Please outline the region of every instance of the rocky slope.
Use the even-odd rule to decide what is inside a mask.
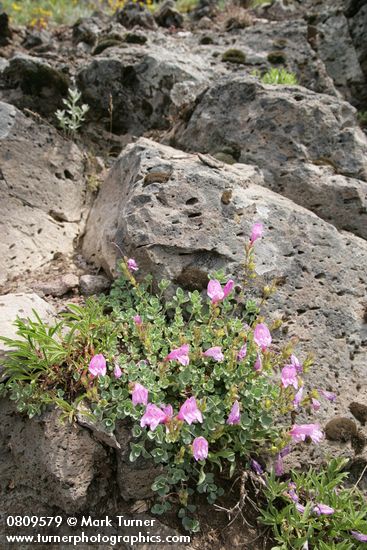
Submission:
[[[83,301],[81,295],[105,290],[114,274],[119,251],[136,258],[142,270],[189,288],[205,289],[208,272],[221,268],[234,277],[240,276],[242,253],[252,222],[261,220],[266,226],[266,238],[258,245],[258,285],[277,279],[281,282],[278,292],[269,302],[269,315],[283,318],[283,331],[298,340],[301,357],[312,349],[317,359],[311,381],[318,387],[338,392],[337,403],[326,405],[318,417],[323,423],[337,415],[353,418],[348,408],[351,401],[367,402],[367,299],[366,295],[367,235],[367,138],[357,121],[356,110],[367,111],[366,5],[365,1],[284,3],[277,0],[257,11],[246,13],[236,8],[211,18],[202,6],[193,19],[184,22],[170,7],[156,21],[143,10],[130,8],[112,18],[100,13],[77,23],[73,28],[61,27],[53,31],[16,29],[4,35],[0,57],[0,280],[5,296],[0,299],[0,333],[11,334],[10,324],[17,314],[28,315],[34,303],[48,317],[63,309],[65,300]],[[4,509],[34,503],[41,493],[40,514],[56,505],[62,510],[79,512],[96,505],[95,493],[105,502],[108,484],[113,482],[116,499],[128,500],[134,497],[136,472],[131,473],[120,447],[81,427],[56,429],[53,416],[30,422],[18,417],[4,400],[0,412]],[[55,112],[70,86],[77,84],[90,108],[86,123],[74,141],[56,129]],[[280,66],[296,73],[300,86],[263,85],[257,73]],[[316,462],[329,450],[354,456],[349,442],[327,444],[310,459]],[[19,433],[42,443],[29,451],[21,442]],[[365,450],[359,457],[361,470],[367,462]],[[84,451],[77,462],[71,448]],[[34,291],[48,300],[43,303]]]

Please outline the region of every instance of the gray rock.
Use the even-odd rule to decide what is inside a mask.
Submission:
[[[321,15],[316,25],[317,29],[317,34],[315,45],[318,54],[325,64],[328,73],[332,78],[337,89],[341,91],[346,99],[355,103],[359,103],[367,101],[367,93],[365,90],[367,85],[366,74],[363,73],[356,47],[352,38],[347,17],[338,11],[331,12]],[[363,32],[363,22],[358,17],[358,23],[354,20],[354,38],[356,42],[361,38],[360,32]],[[361,56],[363,57],[363,50],[366,51],[363,45],[365,41],[362,39],[362,44],[357,46]]]
[[[157,25],[151,13],[140,3],[128,2],[123,9],[117,11],[115,17],[118,22],[125,27],[129,29],[138,26],[148,29],[153,30],[157,28]]]
[[[230,47],[242,49],[246,52],[247,63],[251,64],[251,70],[257,68],[263,73],[275,66],[280,66],[295,74],[298,80],[299,84],[316,92],[337,95],[334,83],[318,53],[314,51],[309,42],[308,25],[304,20],[292,20],[272,22],[262,22],[238,32],[234,36],[234,42]],[[278,57],[278,61],[274,63],[271,59],[276,59],[275,53]]]
[[[52,411],[31,420],[16,413],[14,404],[3,398],[0,402],[0,424],[1,458],[0,464],[2,496],[1,508],[8,513],[12,510],[17,513],[25,512],[32,501],[37,504],[27,509],[33,513],[42,508],[62,510],[69,514],[82,511],[88,506],[95,506],[99,498],[108,493],[109,478],[110,473],[107,454],[101,444],[95,441],[87,430],[60,420],[60,412]],[[12,490],[7,489],[11,482]]]
[[[80,292],[84,295],[88,296],[101,293],[109,289],[111,283],[109,279],[103,275],[93,275],[87,274],[81,276],[79,282]]]
[[[154,495],[151,486],[157,476],[162,473],[162,467],[154,464],[152,461],[139,457],[136,461],[132,462],[128,459],[131,451],[130,447],[130,443],[133,439],[130,426],[125,422],[120,422],[116,428],[116,438],[121,446],[121,450],[117,454],[117,483],[119,488],[119,492],[122,498],[127,501],[134,499],[142,500],[150,498]]]
[[[2,10],[1,5],[0,7],[0,46],[5,46],[10,43],[12,36],[12,32],[9,25],[9,17],[7,13],[3,11]]]
[[[119,47],[109,48],[78,73],[78,87],[83,93],[83,100],[90,105],[92,116],[100,118],[108,123],[110,119],[109,110],[112,96],[113,111],[112,122],[114,131],[118,133],[132,133],[139,136],[148,129],[163,129],[169,126],[169,111],[171,103],[170,94],[171,90],[176,83],[185,81],[206,82],[208,75],[208,70],[204,61],[197,55],[191,54],[189,48],[184,45],[178,45],[169,49],[161,45],[132,45],[123,44]]]
[[[62,98],[66,96],[69,85],[69,79],[62,71],[51,65],[42,59],[23,54],[16,54],[9,60],[8,64],[2,72],[1,77],[1,81],[2,95],[1,99],[13,104],[20,109],[28,108],[45,116],[54,115],[56,109],[62,106]]]
[[[127,147],[112,170],[95,203],[83,244],[84,255],[110,271],[114,271],[117,248],[111,243],[116,242],[126,256],[135,257],[143,273],[152,273],[157,280],[168,278],[187,288],[206,288],[208,273],[223,267],[238,280],[241,276],[244,250],[253,222],[262,220],[266,228],[265,238],[256,244],[257,283],[260,287],[278,277],[281,284],[276,294],[269,302],[270,318],[284,316],[284,332],[299,341],[297,352],[302,359],[309,350],[316,355],[316,365],[309,377],[311,385],[333,389],[341,393],[348,387],[348,400],[363,402],[367,395],[365,352],[367,344],[367,326],[365,322],[365,302],[367,242],[349,233],[340,233],[336,228],[295,203],[263,187],[261,174],[253,167],[245,165],[224,165],[207,156],[190,155],[141,138],[136,144]],[[207,134],[215,130],[208,124]],[[262,149],[263,140],[257,147]],[[241,117],[246,120],[244,110]],[[235,120],[241,119],[234,113]]]
[[[348,21],[351,35],[353,42],[357,55],[360,66],[367,80],[367,46],[365,38],[367,34],[367,5],[366,3],[360,7],[359,11]]]
[[[73,25],[72,32],[72,38],[74,45],[83,42],[93,47],[96,43],[99,35],[101,31],[100,26],[100,22],[98,18],[92,17],[87,18],[83,18],[79,20]]]
[[[54,279],[50,279],[46,281],[35,284],[33,288],[36,291],[43,294],[43,295],[62,296],[79,286],[79,277],[71,273],[62,275]]]
[[[167,0],[163,2],[157,11],[154,15],[155,20],[159,26],[168,28],[172,27],[179,28],[183,26],[184,17],[180,12],[175,9],[175,2],[172,0]]]
[[[55,312],[52,306],[36,294],[30,294],[18,293],[16,294],[8,294],[0,297],[0,336],[13,339],[20,339],[16,333],[17,329],[13,322],[18,318],[24,321],[29,319],[36,320],[34,310],[44,322],[51,323],[55,317]],[[0,361],[8,349],[4,342],[0,341]]]
[[[182,149],[215,154],[227,148],[232,148],[237,161],[254,164],[263,170],[265,185],[313,211],[339,228],[352,231],[367,239],[366,207],[367,187],[367,140],[360,128],[356,126],[355,111],[349,104],[334,97],[315,93],[300,87],[272,86],[263,84],[244,76],[233,77],[224,78],[205,92],[197,102],[188,120],[177,125],[169,142]]]
[[[70,140],[65,140],[52,127],[27,118],[12,106],[0,102],[0,182],[0,229],[2,237],[0,244],[0,285],[10,278],[25,272],[34,270],[48,263],[58,251],[68,256],[74,252],[74,241],[82,229],[86,212],[86,187],[84,179],[84,157],[76,145]]]

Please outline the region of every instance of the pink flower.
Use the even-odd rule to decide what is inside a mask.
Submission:
[[[315,398],[311,398],[311,404],[312,408],[314,411],[318,411],[319,410],[321,406],[320,402],[316,399]]]
[[[292,428],[289,433],[294,442],[305,441],[306,437],[310,437],[314,443],[319,443],[323,437],[323,433],[319,424],[306,424],[300,425],[294,424]]]
[[[255,327],[254,334],[254,340],[257,345],[261,347],[263,351],[268,347],[269,347],[272,341],[272,338],[270,332],[268,328],[264,323],[260,323]]]
[[[237,355],[237,360],[240,361],[245,358],[245,357],[247,353],[247,346],[248,345],[244,344],[239,351]]]
[[[177,416],[178,420],[184,420],[190,425],[195,422],[202,422],[203,420],[201,412],[197,406],[195,397],[190,397],[192,398],[187,399],[181,407]]]
[[[220,346],[218,346],[210,348],[203,353],[203,356],[213,358],[215,361],[220,362],[224,360],[224,356],[223,354]]]
[[[305,507],[301,504],[297,502],[295,504],[296,509],[302,514],[304,513],[305,509]]]
[[[91,374],[96,377],[98,376],[102,376],[106,375],[107,370],[106,367],[106,360],[103,354],[98,354],[93,356],[89,364],[89,369],[88,369]]]
[[[336,400],[336,395],[335,393],[320,389],[317,391],[326,399],[332,402]]]
[[[122,376],[122,372],[120,367],[117,365],[115,365],[114,371],[114,375],[117,379],[121,377]]]
[[[287,496],[289,496],[293,502],[298,502],[299,500],[299,498],[296,492],[296,485],[294,482],[290,482],[288,485],[289,489]]]
[[[299,406],[302,399],[303,393],[303,386],[302,386],[295,395],[293,402],[294,408],[297,409],[298,409]]]
[[[275,475],[279,477],[283,475],[284,471],[284,467],[282,457],[279,453],[274,464],[274,469]]]
[[[282,369],[281,374],[281,379],[283,387],[285,388],[291,385],[296,389],[298,389],[298,385],[297,372],[296,367],[295,367],[291,365],[287,365]]]
[[[142,324],[142,318],[138,314],[133,317],[134,322],[136,325],[137,326],[141,326]]]
[[[296,356],[292,354],[290,358],[290,364],[295,367],[298,373],[302,372],[303,371],[303,367]]]
[[[139,383],[135,383],[134,388],[132,394],[132,402],[134,406],[138,405],[139,404],[147,405],[148,397],[148,391],[144,386]]]
[[[260,222],[256,222],[252,227],[251,233],[250,240],[251,245],[258,239],[262,237],[264,229],[264,227],[262,223]]]
[[[138,270],[138,266],[135,260],[136,259],[131,258],[127,260],[127,266],[130,272],[133,272]]]
[[[222,287],[219,281],[214,279],[209,281],[207,289],[207,293],[213,305],[227,297],[232,290],[234,285],[234,281],[230,279],[222,289]]]
[[[255,371],[259,371],[262,370],[262,360],[260,354],[258,354],[254,365],[254,369]]]
[[[173,409],[172,405],[163,406],[160,407],[164,413],[166,418],[165,419],[164,423],[166,423],[170,421],[172,419],[173,415]]]
[[[208,442],[204,437],[200,436],[200,437],[195,438],[192,445],[193,455],[196,461],[204,460],[207,458],[208,454]]]
[[[188,344],[184,344],[178,348],[173,350],[166,356],[164,360],[167,361],[171,361],[176,360],[181,364],[186,367],[189,363],[189,358],[188,354],[189,350],[189,346]]]
[[[227,424],[232,425],[239,424],[240,422],[241,415],[240,414],[239,402],[236,400],[233,405],[231,409],[230,413],[226,422]]]
[[[260,464],[255,460],[253,459],[251,459],[250,462],[251,467],[256,474],[261,475],[265,472],[264,471]]]
[[[146,408],[145,412],[141,419],[140,426],[143,427],[148,426],[153,432],[157,427],[158,425],[166,421],[167,415],[157,406],[155,404],[149,403]]]
[[[334,513],[336,511],[335,510],[327,505],[320,503],[318,503],[313,509],[314,512],[318,515],[330,515]]]
[[[359,532],[355,531],[351,531],[351,534],[354,539],[359,541],[362,542],[367,542],[367,535],[365,535]]]

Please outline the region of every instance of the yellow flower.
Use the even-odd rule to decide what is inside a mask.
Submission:
[[[22,7],[18,5],[18,4],[14,2],[12,5],[12,9],[15,11],[20,12],[18,11],[22,11]]]

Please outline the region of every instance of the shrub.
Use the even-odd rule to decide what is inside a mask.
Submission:
[[[162,279],[154,292],[151,276],[140,282],[134,277],[138,267],[134,259],[124,260],[120,278],[116,281],[108,299],[87,301],[85,307],[70,305],[69,310],[55,327],[48,327],[39,320],[27,323],[17,320],[18,332],[23,340],[4,340],[11,349],[6,364],[7,381],[1,391],[17,402],[19,410],[32,415],[40,413],[49,403],[55,403],[71,419],[81,404],[107,429],[113,431],[117,421],[127,419],[132,422],[134,439],[129,457],[133,461],[142,456],[164,466],[164,470],[151,487],[158,495],[152,511],[160,515],[176,505],[185,528],[195,531],[200,527],[194,516],[195,506],[191,499],[195,491],[212,503],[223,494],[220,472],[227,478],[247,467],[254,456],[264,463],[269,456],[277,454],[276,465],[278,473],[289,442],[303,441],[307,436],[317,442],[323,437],[318,425],[294,425],[291,431],[283,426],[281,419],[290,413],[294,419],[301,405],[311,408],[318,406],[318,392],[304,393],[301,377],[312,361],[306,360],[302,366],[292,352],[292,345],[273,346],[271,333],[264,321],[260,308],[275,288],[266,286],[259,304],[249,297],[246,285],[254,276],[254,245],[263,233],[262,224],[256,223],[247,246],[242,285],[226,279],[222,273],[215,273],[209,282],[205,299],[198,291],[186,292],[180,288],[166,298],[170,283]],[[276,322],[269,328],[274,331],[280,324]]]
[[[268,502],[267,508],[262,512],[262,522],[272,527],[277,544],[272,550],[304,549],[331,550],[354,550],[360,548],[364,548],[367,541],[367,511],[365,498],[358,489],[356,485],[351,488],[345,486],[344,481],[348,474],[342,471],[348,460],[339,458],[331,460],[326,469],[317,471],[312,468],[305,473],[292,473],[290,481],[280,481],[272,474],[267,476],[265,492]]]
[[[246,54],[241,50],[233,48],[234,49],[230,49],[223,53],[222,57],[222,61],[227,62],[241,64],[245,64],[246,62]]]

